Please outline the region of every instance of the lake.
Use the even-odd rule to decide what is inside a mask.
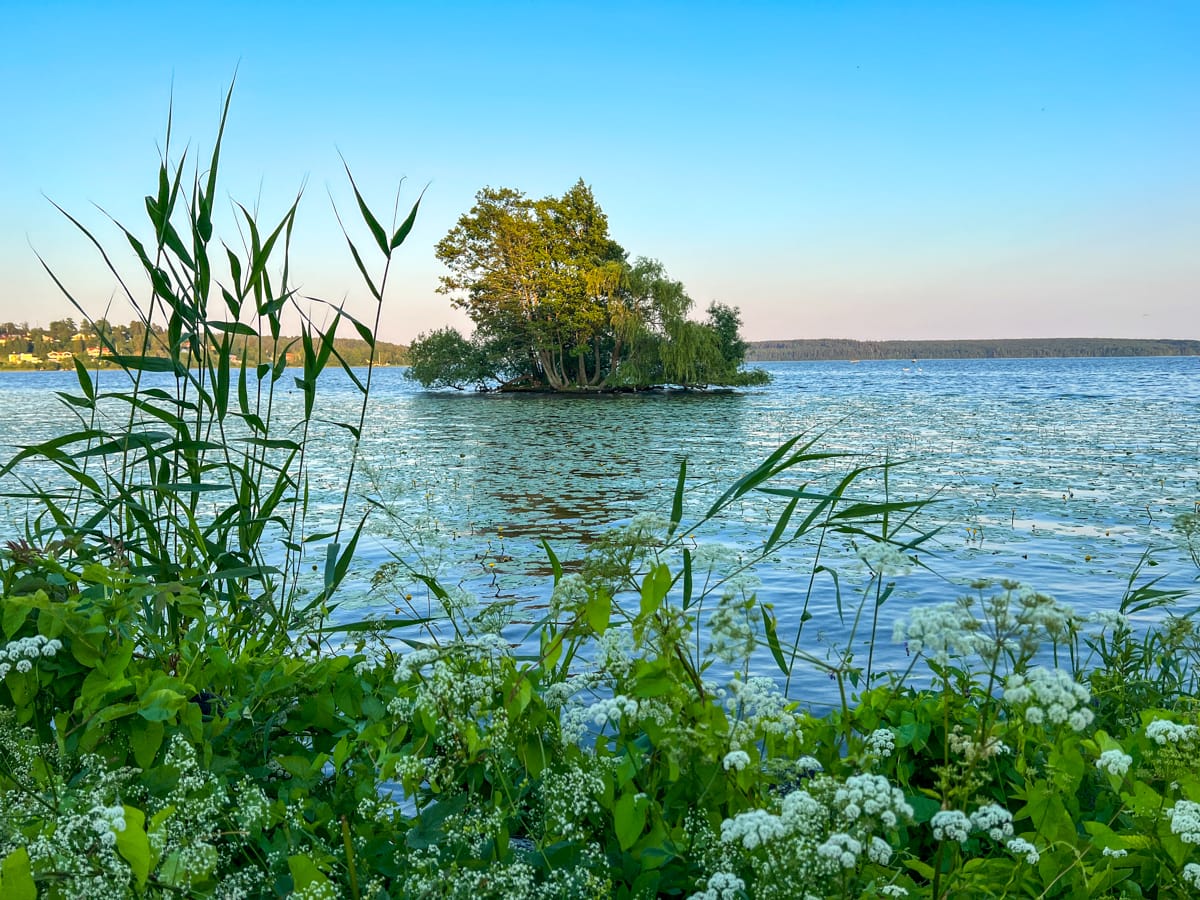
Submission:
[[[767,387],[733,393],[588,396],[431,394],[404,380],[402,369],[377,369],[357,488],[390,506],[392,517],[375,514],[340,615],[359,616],[363,607],[391,613],[397,596],[423,593],[404,581],[372,592],[370,578],[395,552],[487,600],[513,601],[519,614],[508,635],[519,640],[549,598],[544,537],[563,561],[576,559],[604,528],[642,513],[668,514],[681,459],[689,461],[688,522],[741,474],[794,434],[822,435],[817,447],[861,456],[827,462],[792,477],[827,485],[856,463],[891,460],[886,494],[893,499],[934,498],[913,523],[921,530],[940,529],[918,558],[931,568],[896,578],[896,591],[882,610],[878,650],[886,665],[905,666],[903,647],[891,643],[892,621],[914,605],[954,599],[975,578],[1015,579],[1086,612],[1115,608],[1140,557],[1152,548],[1165,585],[1194,588],[1198,572],[1170,526],[1175,515],[1200,509],[1200,357],[1165,358],[875,361],[764,364],[774,379]],[[73,373],[0,373],[0,440],[11,447],[65,430],[69,421],[52,392],[73,387]],[[759,597],[774,603],[784,644],[798,627],[815,545],[810,542],[778,553],[757,569]],[[756,494],[739,503],[721,521],[695,534],[695,544],[721,544],[727,557],[754,551],[769,534],[783,501]],[[850,633],[838,611],[833,581],[826,575],[815,580],[802,645],[817,657],[836,652]],[[334,427],[312,471],[319,516],[336,510],[348,454]],[[836,570],[848,619],[868,578],[849,541],[838,537],[823,549],[821,559]],[[336,417],[357,400],[347,378],[332,372],[323,388],[325,414]],[[812,669],[793,681],[792,693],[818,704],[832,696],[827,677]],[[0,500],[0,516],[16,534],[25,515],[19,500]],[[864,479],[853,495],[880,499],[886,486],[878,475]],[[759,675],[778,673],[766,651],[754,660]]]

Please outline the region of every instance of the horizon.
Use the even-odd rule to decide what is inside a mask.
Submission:
[[[359,315],[369,304],[329,209],[328,190],[342,211],[354,204],[338,155],[343,153],[370,203],[387,207],[402,176],[404,209],[428,183],[417,226],[396,259],[379,338],[407,345],[418,332],[469,321],[435,290],[443,270],[432,249],[485,185],[513,187],[535,197],[563,191],[580,176],[593,188],[615,239],[631,253],[658,258],[702,308],[715,300],[740,307],[746,340],[1200,340],[1200,173],[1200,75],[1189,36],[1200,31],[1200,7],[1182,2],[1141,6],[1077,3],[995,9],[949,4],[903,10],[876,2],[825,10],[762,2],[739,5],[616,4],[599,11],[532,3],[504,10],[472,2],[439,9],[366,3],[347,16],[268,3],[250,10],[219,2],[210,12],[215,22],[236,10],[241,25],[187,45],[157,39],[187,22],[185,13],[140,3],[109,9],[57,4],[3,10],[8,40],[0,71],[10,89],[9,141],[1,145],[0,321],[79,318],[38,263],[35,247],[97,318],[113,294],[113,281],[87,242],[42,195],[77,215],[111,248],[121,240],[92,202],[144,235],[142,199],[153,187],[169,108],[175,118],[172,152],[207,153],[229,81],[237,74],[223,154],[224,193],[273,218],[307,185],[294,240],[293,267],[303,294],[325,297]],[[110,321],[134,317],[114,306]]]

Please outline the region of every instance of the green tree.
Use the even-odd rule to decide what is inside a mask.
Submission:
[[[609,235],[608,220],[589,187],[581,179],[561,196],[533,200],[511,188],[479,190],[475,204],[436,246],[436,254],[449,268],[438,289],[470,316],[476,328],[469,340],[450,328],[419,337],[413,344],[411,376],[426,386],[529,387],[559,390],[636,389],[662,384],[697,386],[758,383],[766,376],[739,371],[746,350],[736,331],[741,322],[736,309],[715,304],[705,324],[687,318],[693,304],[682,284],[669,278],[660,262],[640,257],[630,264],[626,250]]]

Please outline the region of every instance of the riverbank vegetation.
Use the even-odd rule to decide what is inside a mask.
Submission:
[[[412,343],[410,377],[427,387],[571,391],[643,390],[655,386],[705,387],[762,384],[768,378],[762,370],[742,370],[746,347],[739,334],[741,319],[737,308],[713,302],[703,323],[689,317],[693,304],[682,283],[670,278],[660,262],[643,257],[630,261],[627,252],[609,236],[607,217],[582,179],[560,196],[533,200],[513,189],[482,188],[473,207],[436,246],[437,257],[450,268],[439,289],[472,318],[475,330],[468,339],[451,327],[421,335]]]
[[[107,368],[119,368],[111,357],[137,355],[161,359],[170,358],[170,337],[165,326],[136,319],[124,325],[113,325],[102,317],[91,320],[85,318],[77,325],[73,317],[50,322],[47,328],[12,322],[0,323],[0,370],[73,370],[76,359],[86,365]],[[254,367],[286,359],[288,365],[299,366],[303,358],[301,336],[248,334],[242,332],[230,348],[230,363]],[[376,365],[406,365],[409,361],[406,347],[381,341],[366,342],[360,338],[334,337],[338,359],[350,366],[361,367],[371,364],[372,354]],[[201,348],[193,355],[198,359],[209,355]],[[338,364],[332,357],[328,365]]]
[[[334,509],[313,499],[307,473],[321,372],[336,353],[332,328],[301,334],[300,419],[280,421],[281,368],[232,366],[233,321],[252,320],[269,334],[290,302],[286,241],[297,207],[266,228],[247,214],[250,249],[218,278],[209,268],[219,152],[192,178],[169,160],[169,134],[146,239],[129,241],[147,289],[140,308],[172,336],[168,358],[115,355],[128,380],[102,390],[82,363],[63,407],[79,427],[18,453],[0,472],[32,501],[25,530],[0,548],[0,895],[10,899],[121,896],[246,898],[877,897],[1181,897],[1200,889],[1200,726],[1196,701],[1200,642],[1186,597],[1147,577],[1152,558],[1094,615],[1020,584],[982,582],[895,619],[887,605],[899,581],[927,557],[920,502],[887,495],[889,463],[824,451],[816,438],[791,438],[709,503],[697,507],[685,463],[662,513],[616,523],[579,561],[560,561],[547,543],[551,600],[535,615],[439,582],[401,552],[376,577],[378,615],[355,619],[339,608],[339,588],[354,557],[366,511],[387,516],[386,498],[355,499],[352,463]],[[754,567],[789,545],[810,547],[809,592],[832,589],[850,637],[836,649],[822,643],[807,603],[787,627],[754,585]],[[385,228],[358,197],[366,241],[347,240],[377,301],[417,211]],[[773,523],[754,549],[733,550],[720,541],[721,521],[752,497],[773,504]],[[798,678],[815,670],[837,690],[832,709],[807,708],[795,696]],[[891,638],[906,646],[908,669],[884,671],[873,649]],[[852,542],[859,561],[834,574],[822,550],[832,540]],[[360,408],[333,428],[354,448],[364,427]],[[173,374],[174,390],[139,386],[144,371]],[[346,369],[367,403],[371,377]],[[1195,522],[1184,515],[1177,530],[1190,543]],[[218,350],[198,363],[190,353],[199,344]],[[814,477],[832,459],[843,472]]]
[[[863,341],[844,339],[810,339],[750,342],[747,346],[747,359],[754,362],[793,361],[900,359],[905,360],[942,359],[1077,357],[1180,356],[1200,356],[1200,341],[1186,340],[1112,339],[1081,338],[1074,339],[1032,339],[881,341]]]

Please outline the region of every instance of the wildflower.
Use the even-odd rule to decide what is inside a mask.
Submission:
[[[1127,856],[1128,850],[1121,848],[1115,848],[1105,847],[1101,850],[1104,857],[1117,858],[1121,858]]]
[[[743,895],[746,887],[744,881],[735,874],[726,872],[717,872],[710,876],[707,882],[706,890],[693,894],[688,900],[735,900]]]
[[[866,739],[866,750],[869,755],[881,759],[885,759],[891,756],[895,749],[895,734],[889,729],[884,728],[873,731]]]
[[[880,888],[880,893],[887,897],[904,897],[908,896],[908,890],[900,885],[889,884]]]
[[[750,756],[744,751],[738,750],[727,753],[723,759],[723,766],[726,771],[733,769],[737,771],[743,770],[750,762]]]
[[[818,856],[828,859],[847,869],[854,868],[863,848],[860,841],[845,833],[832,833],[826,841],[817,847],[816,852]]]
[[[1200,889],[1200,865],[1193,863],[1189,863],[1184,866],[1181,874],[1184,881],[1192,888]]]
[[[955,840],[961,843],[965,843],[969,836],[972,824],[970,819],[964,812],[953,810],[943,810],[934,814],[931,821],[935,840]]]
[[[795,761],[795,767],[798,772],[806,776],[810,776],[823,771],[823,767],[819,760],[811,756],[802,756]]]
[[[1094,714],[1086,707],[1090,700],[1090,693],[1086,686],[1077,683],[1069,673],[1063,670],[1035,667],[1024,675],[1016,674],[1007,677],[1003,697],[1012,707],[1024,707],[1024,718],[1027,723],[1037,725],[1047,721],[1055,725],[1067,724],[1072,730],[1081,731],[1091,724]]]
[[[1161,746],[1165,746],[1169,742],[1175,744],[1188,741],[1196,736],[1197,730],[1196,725],[1184,725],[1167,720],[1155,719],[1146,727],[1145,736]]]
[[[1119,748],[1102,752],[1096,762],[1097,768],[1119,777],[1124,776],[1128,771],[1132,763],[1132,757],[1124,753]]]
[[[971,814],[970,819],[972,824],[977,830],[987,833],[989,837],[996,841],[1000,841],[1013,835],[1012,816],[1007,809],[995,804],[988,804],[981,807]]]
[[[1027,864],[1032,865],[1036,864],[1040,858],[1040,854],[1034,845],[1024,838],[1013,838],[1007,842],[1006,847],[1014,856],[1024,856],[1024,860]]]
[[[1177,834],[1184,843],[1195,844],[1200,844],[1200,803],[1181,799],[1176,802],[1174,806],[1166,811],[1169,820],[1172,833]]]
[[[902,790],[892,787],[886,778],[878,775],[860,774],[848,778],[843,786],[837,789],[834,795],[834,804],[840,808],[845,819],[852,822],[860,816],[877,817],[887,827],[893,827],[898,817],[911,818],[913,814],[912,807],[906,802]]]
[[[874,541],[859,551],[858,556],[868,568],[872,574],[882,579],[888,575],[907,575],[913,570],[914,561],[893,544],[883,541]]]
[[[892,848],[887,842],[876,836],[872,836],[867,850],[868,857],[871,861],[881,865],[885,865],[890,861],[892,854]]]
[[[912,610],[908,621],[897,620],[893,635],[894,640],[906,642],[911,653],[918,654],[924,652],[943,665],[949,661],[952,650],[958,653],[970,653],[985,647],[987,643],[986,638],[979,634],[980,622],[959,602],[949,602],[927,607],[919,607]]]
[[[753,850],[762,845],[786,835],[788,830],[780,817],[759,809],[754,809],[737,815],[734,819],[727,819],[721,822],[721,840],[725,843],[741,843],[746,850]]]

